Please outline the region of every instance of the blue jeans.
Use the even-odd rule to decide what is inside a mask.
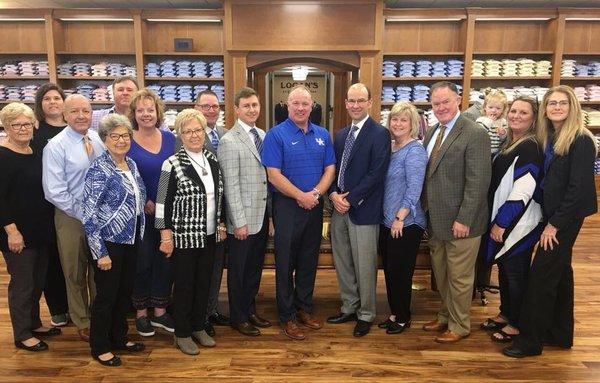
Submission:
[[[132,301],[133,305],[136,310],[142,310],[150,307],[157,308],[165,308],[170,304],[172,280],[170,260],[163,253],[159,251],[160,237],[159,232],[155,227],[155,220],[154,215],[145,215],[146,222],[143,239],[138,247],[136,273]]]

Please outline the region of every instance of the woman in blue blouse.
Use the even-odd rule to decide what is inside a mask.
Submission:
[[[134,131],[130,149],[127,155],[135,162],[147,189],[147,194],[144,208],[146,223],[144,237],[138,249],[138,261],[132,300],[134,308],[137,310],[135,324],[139,334],[146,337],[153,336],[157,327],[172,333],[174,329],[173,318],[165,311],[170,303],[172,285],[171,268],[170,263],[159,250],[159,234],[155,227],[154,219],[156,198],[161,168],[164,161],[174,154],[176,140],[173,133],[158,128],[163,124],[164,110],[164,104],[156,94],[147,89],[141,89],[132,98],[129,110],[129,117]],[[149,316],[148,308],[154,308],[153,316]]]
[[[132,129],[128,119],[118,114],[109,114],[100,121],[98,132],[107,149],[103,154],[96,158],[86,173],[83,198],[84,202],[83,223],[92,255],[97,293],[91,308],[90,344],[92,356],[102,364],[108,366],[117,366],[121,364],[120,359],[112,353],[113,349],[137,352],[144,350],[144,344],[127,341],[127,316],[136,268],[136,248],[142,236],[145,221],[143,211],[146,198],[145,187],[134,161],[126,157],[131,143]]]
[[[384,206],[384,218],[380,232],[380,244],[383,261],[387,293],[391,314],[387,320],[379,324],[379,328],[386,328],[387,334],[396,334],[402,332],[411,325],[411,314],[410,310],[412,281],[417,254],[426,223],[426,218],[420,204],[420,200],[428,158],[426,150],[417,140],[419,129],[419,119],[417,109],[407,101],[394,104],[389,116],[388,125],[392,139],[392,153],[385,183]]]

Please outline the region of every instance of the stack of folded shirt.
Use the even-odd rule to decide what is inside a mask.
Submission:
[[[73,72],[73,76],[77,77],[81,77],[90,76],[91,74],[91,65],[92,64],[80,62],[82,63],[77,63],[73,64],[73,69],[72,67]]]
[[[122,68],[122,74],[126,76],[136,77],[137,75],[137,71],[135,67],[135,66],[128,65],[124,65]]]
[[[178,98],[177,94],[178,94],[176,85],[166,85],[161,87],[161,92],[163,101],[168,102],[175,102],[179,101]]]
[[[22,97],[21,100],[25,102],[35,102],[35,97],[38,87],[37,85],[28,85],[22,87],[21,90]]]
[[[494,59],[488,59],[484,61],[484,66],[485,76],[488,77],[496,77],[501,76],[501,74],[502,62]]]
[[[400,85],[402,86],[397,86],[395,90],[396,94],[395,95],[395,101],[411,101],[412,99],[412,89],[410,86],[406,86]]]
[[[481,102],[483,101],[485,97],[485,93],[482,91],[484,90],[480,91],[475,89],[471,89],[470,91],[469,98],[470,103],[477,102]]]
[[[106,86],[98,86],[98,87],[92,90],[92,99],[93,101],[102,102],[109,102],[113,100],[113,99]]]
[[[380,124],[384,126],[387,126],[389,117],[390,111],[389,109],[382,109],[380,113]]]
[[[382,76],[385,77],[395,77],[396,75],[396,62],[388,60],[383,61],[382,72]]]
[[[2,75],[5,76],[18,76],[20,75],[18,62],[11,62],[7,63],[2,64]]]
[[[98,63],[91,66],[91,71],[92,71],[91,75],[95,77],[105,77],[108,75],[107,72],[107,64],[104,62],[100,62],[102,63]]]
[[[585,64],[578,64],[574,67],[576,68],[577,77],[588,77],[589,75],[589,69],[587,65]]]
[[[219,116],[216,123],[217,126],[224,127],[225,125],[225,114],[223,109],[222,108],[219,112]]]
[[[600,126],[600,110],[597,110],[589,108],[585,108],[583,111],[584,116],[586,124],[586,126]]]
[[[573,87],[573,90],[576,96],[579,101],[585,101],[588,99],[587,90],[585,87],[581,86],[576,86],[578,87]]]
[[[37,71],[37,75],[40,76],[48,77],[49,75],[49,66],[47,61],[40,61],[38,62]]]
[[[394,102],[396,93],[393,87],[391,86],[385,86],[385,84],[382,88],[382,92],[381,99],[382,102]]]
[[[518,67],[517,72],[518,76],[527,77],[531,76],[535,76],[535,71],[536,63],[534,60],[526,58],[522,58],[518,59]]]
[[[542,76],[550,76],[551,74],[551,62],[547,60],[541,60],[536,62],[535,72],[535,76],[539,77]]]
[[[417,102],[425,102],[429,101],[429,92],[430,88],[427,86],[423,84],[418,84],[414,86],[413,90],[412,101]]]
[[[183,61],[177,61],[175,65],[176,69],[177,77],[191,77],[192,73],[191,67],[190,66],[191,62],[186,60],[181,60]]]
[[[6,92],[6,86],[2,84],[0,84],[0,101],[4,101],[8,100]]]
[[[447,66],[446,62],[442,61],[436,61],[432,63],[431,68],[431,76],[434,77],[445,77],[448,75],[447,72]]]
[[[219,102],[224,102],[225,98],[225,87],[222,85],[213,85],[210,89],[217,94],[217,96],[219,100]]]
[[[518,61],[517,60],[509,59],[503,59],[502,62],[501,71],[501,75],[504,77],[512,77],[517,76]]]
[[[82,84],[77,86],[76,89],[76,93],[80,94],[84,96],[90,100],[93,100],[93,90],[97,88],[98,86],[94,84],[93,84],[85,83],[87,84]]]
[[[438,122],[437,118],[436,118],[434,112],[433,114],[433,109],[428,109],[430,110],[426,110],[424,114],[428,126],[431,126],[429,127],[436,125]]]
[[[452,77],[458,77],[463,75],[464,62],[461,60],[455,59],[451,59],[447,61],[446,69],[447,75],[447,76]]]
[[[181,102],[194,102],[195,100],[193,92],[193,89],[191,85],[179,85],[177,88],[177,93],[178,101]]]
[[[177,73],[176,68],[176,62],[173,60],[165,60],[160,63],[161,72],[161,76],[164,77],[176,77]]]
[[[600,77],[600,62],[593,61],[589,63],[588,64],[590,76],[599,77]]]
[[[159,98],[162,98],[162,88],[160,85],[154,84],[152,85],[148,85],[147,88],[148,89],[155,93]]]
[[[482,77],[485,75],[485,71],[484,60],[475,59],[472,61],[472,65],[471,76],[474,77]]]
[[[164,123],[168,128],[172,130],[173,129],[178,111],[174,109],[170,109],[165,111],[164,116]]]
[[[64,63],[60,64],[57,67],[58,76],[71,76],[73,73],[73,63],[69,62]]]
[[[209,77],[214,78],[223,78],[224,76],[224,71],[223,62],[221,61],[214,61],[209,63],[210,75]]]
[[[591,84],[586,86],[587,98],[587,100],[592,101],[600,101],[600,86],[598,85],[593,85]]]
[[[193,87],[194,102],[198,97],[199,93],[203,92],[202,91],[210,89],[210,88],[208,85],[204,84],[198,84]]]
[[[418,77],[431,77],[432,65],[431,61],[427,60],[420,60],[416,62],[415,72],[415,76]]]
[[[191,63],[192,77],[195,77],[204,78],[208,77],[208,66],[206,62],[202,61],[195,61]]]
[[[147,63],[145,67],[145,75],[149,77],[160,77],[161,75],[160,65],[156,63]]]
[[[22,100],[22,88],[18,86],[7,86],[5,91],[7,100],[11,100],[20,101]]]
[[[561,66],[561,77],[574,77],[576,73],[576,66],[577,62],[576,60],[568,59],[563,59]]]
[[[406,60],[399,62],[399,67],[398,76],[401,77],[414,77],[415,71],[415,62]]]
[[[20,76],[25,76],[32,77],[36,75],[37,69],[37,62],[31,61],[22,61],[18,63],[18,65]]]

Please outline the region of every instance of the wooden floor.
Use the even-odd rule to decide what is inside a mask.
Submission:
[[[193,357],[184,355],[171,345],[171,336],[159,330],[153,339],[145,341],[148,350],[140,355],[122,355],[124,365],[119,368],[102,367],[90,358],[88,345],[78,340],[74,326],[64,329],[63,334],[49,341],[50,350],[36,355],[14,348],[7,305],[6,286],[9,280],[3,262],[0,268],[0,381],[23,382],[41,382],[184,381],[255,382],[341,382],[345,381],[474,382],[512,381],[577,382],[600,382],[600,219],[600,214],[587,220],[575,248],[573,265],[575,272],[575,344],[572,350],[562,350],[547,346],[542,356],[520,360],[505,358],[500,352],[502,346],[491,342],[487,334],[477,327],[484,318],[495,314],[498,306],[498,295],[492,295],[490,304],[485,307],[474,301],[472,312],[472,332],[470,337],[454,345],[441,345],[434,342],[432,334],[422,331],[421,325],[434,317],[439,301],[437,294],[429,290],[428,276],[420,272],[414,281],[427,289],[414,291],[413,310],[413,327],[402,335],[387,335],[376,327],[365,337],[358,339],[352,337],[353,324],[327,325],[320,331],[308,331],[308,340],[292,342],[283,336],[278,326],[264,330],[262,336],[255,338],[244,337],[228,328],[217,327],[217,348],[202,349],[200,355]],[[324,318],[337,312],[340,307],[334,270],[319,270],[314,301],[318,316]],[[259,311],[274,322],[277,318],[274,300],[274,271],[265,270],[258,303]],[[384,318],[387,311],[383,273],[379,272],[378,320]],[[222,289],[220,302],[226,312],[226,292]],[[43,320],[48,323],[49,317],[44,303]],[[132,339],[139,339],[138,335],[132,332]]]

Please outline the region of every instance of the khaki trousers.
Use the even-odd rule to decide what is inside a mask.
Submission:
[[[474,268],[480,243],[481,237],[477,237],[447,241],[430,238],[429,243],[432,267],[441,299],[442,305],[438,313],[438,322],[447,323],[450,331],[464,336],[470,334],[470,309],[471,305],[475,272]]]
[[[81,222],[69,216],[59,209],[55,209],[55,221],[59,254],[65,280],[69,310],[71,319],[78,329],[90,328],[90,303],[94,298],[96,294],[96,290],[94,282],[93,269],[90,263],[91,257],[84,230]]]

